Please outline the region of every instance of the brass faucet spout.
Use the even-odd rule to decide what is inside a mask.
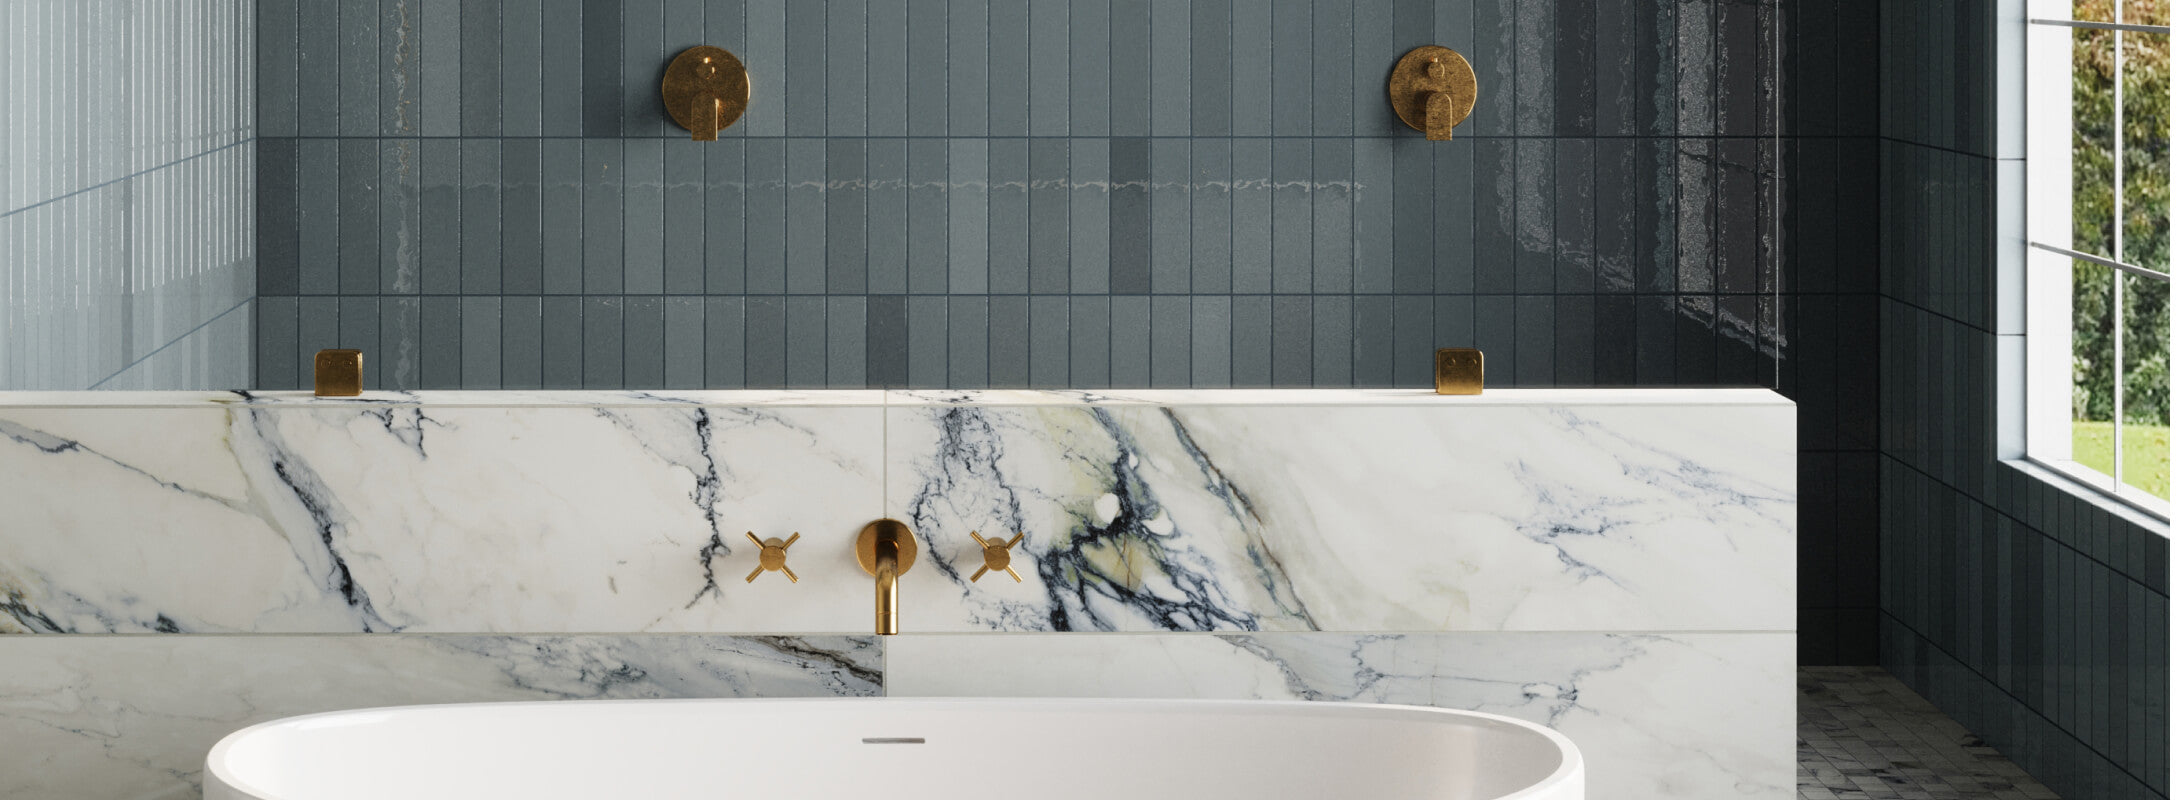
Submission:
[[[898,631],[897,593],[898,562],[896,545],[888,542],[879,542],[878,547],[876,579],[875,616],[875,633],[879,635],[896,635]]]
[[[857,558],[865,570],[875,578],[875,632],[879,635],[894,635],[898,633],[898,578],[911,569],[918,553],[918,545],[910,528],[897,520],[881,519],[870,523],[862,529],[856,543]]]

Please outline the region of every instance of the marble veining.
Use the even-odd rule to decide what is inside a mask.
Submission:
[[[1589,797],[1600,800],[1660,797],[1706,799],[1791,796],[1794,779],[1792,634],[1635,634],[1563,633],[1364,634],[1267,632],[1211,635],[1183,634],[1107,637],[1048,635],[980,636],[902,635],[888,643],[888,693],[897,696],[1019,696],[1152,697],[1345,701],[1437,706],[1501,714],[1552,726],[1573,739],[1589,762]]]
[[[1262,392],[781,392],[381,393],[347,401],[246,393],[116,393],[79,406],[72,395],[0,394],[0,589],[0,633],[129,635],[0,637],[0,797],[190,797],[203,750],[222,733],[255,721],[317,710],[410,702],[638,697],[924,694],[1246,697],[1429,704],[1502,713],[1548,724],[1572,736],[1589,759],[1594,798],[1789,796],[1796,492],[1792,405],[1767,391],[1495,391],[1476,400],[1388,390]],[[869,631],[872,584],[851,555],[851,532],[881,515],[906,519],[923,538],[920,564],[900,580],[902,636],[880,645]],[[802,580],[741,580],[756,560],[742,533],[803,537],[789,558]],[[968,532],[1027,535],[1013,559],[1023,578],[968,579],[981,561]]]
[[[31,633],[228,632],[860,631],[866,627],[867,604],[848,551],[805,548],[795,554],[814,581],[795,593],[764,584],[720,592],[716,575],[744,529],[768,535],[851,529],[881,513],[881,416],[875,408],[656,405],[648,406],[485,408],[423,406],[16,409],[0,415],[0,471],[25,477],[0,486],[0,505],[13,517],[0,534],[0,630]]]
[[[705,697],[873,696],[883,693],[883,651],[873,637],[746,637],[677,635],[597,637],[429,636],[351,636],[15,637],[0,648],[0,764],[0,798],[197,798],[204,755],[219,738],[246,725],[298,714],[370,706],[458,702]]]
[[[867,582],[844,542],[867,519],[899,515],[922,533],[928,566],[901,579],[907,630],[1141,631],[1786,630],[1792,626],[1793,486],[1789,406],[1768,393],[1724,390],[1738,405],[1510,403],[1436,406],[1391,392],[1354,406],[1318,405],[1315,392],[1284,392],[1292,403],[1047,402],[1078,393],[995,393],[803,392],[804,407],[760,392],[744,405],[712,405],[624,392],[592,405],[551,394],[489,406],[432,394],[330,402],[237,395],[83,409],[29,404],[0,407],[0,469],[20,478],[0,487],[0,630],[16,632],[856,632],[868,629]],[[740,532],[807,537],[791,558],[803,583],[738,582],[753,560]],[[966,581],[979,562],[968,532],[1028,534],[1018,564],[1028,581]]]
[[[940,543],[973,531],[1027,534],[1021,553],[1035,567],[1025,585],[967,585],[978,556],[972,546],[933,546],[952,608],[935,612],[937,629],[1139,631],[1341,630],[1790,630],[1794,623],[1795,484],[1789,407],[1480,407],[1450,411],[1412,407],[939,406],[888,408],[888,493],[893,511]]]

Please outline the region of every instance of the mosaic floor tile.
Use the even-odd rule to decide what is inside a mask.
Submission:
[[[1806,667],[1799,669],[1798,746],[1800,800],[1933,800],[1945,798],[1984,798],[1988,800],[2060,800],[2059,796],[1879,667]]]

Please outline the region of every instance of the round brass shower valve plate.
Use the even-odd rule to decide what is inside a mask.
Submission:
[[[745,113],[751,97],[751,85],[746,68],[738,58],[724,49],[707,45],[690,48],[676,56],[665,71],[661,86],[663,101],[672,118],[683,128],[694,129],[695,121],[692,117],[692,105],[699,93],[707,90],[715,93],[724,105],[719,128],[729,127]]]
[[[905,574],[917,560],[919,549],[917,541],[910,528],[902,522],[887,518],[870,522],[859,532],[855,546],[857,560],[867,573],[876,574],[876,545],[880,539],[889,539],[895,542],[897,547],[897,568],[899,574]]]
[[[1454,126],[1468,117],[1476,103],[1478,90],[1476,74],[1468,61],[1456,51],[1441,46],[1427,45],[1411,50],[1396,62],[1388,82],[1389,100],[1395,112],[1404,123],[1417,130],[1427,131],[1427,98],[1430,93],[1443,93],[1451,98],[1451,119]]]

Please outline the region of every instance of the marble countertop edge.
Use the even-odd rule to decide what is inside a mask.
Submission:
[[[1767,388],[1504,388],[1467,396],[1440,396],[1427,389],[1348,389],[886,390],[880,389],[603,391],[597,390],[377,391],[350,398],[319,398],[306,391],[0,391],[0,408],[101,408],[298,407],[302,408],[430,406],[483,408],[687,406],[808,407],[1064,406],[1373,407],[1616,406],[1793,406],[1793,401]]]

